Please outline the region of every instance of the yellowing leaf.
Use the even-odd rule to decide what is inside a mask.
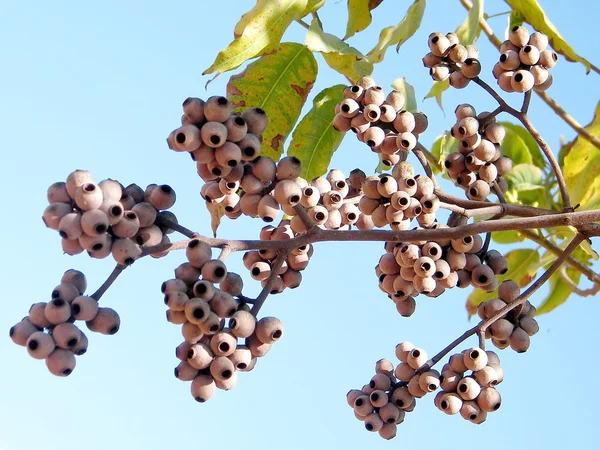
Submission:
[[[588,60],[578,55],[568,43],[564,39],[542,9],[537,0],[505,0],[511,7],[522,15],[526,22],[532,25],[535,29],[548,35],[551,44],[555,51],[563,55],[569,61],[582,63],[586,67],[588,74],[592,67],[596,72],[600,71],[597,67],[593,66]],[[576,4],[572,6],[576,9]]]
[[[210,214],[211,218],[211,228],[213,232],[213,235],[216,239],[218,227],[220,226],[221,220],[225,213],[224,206],[220,203],[216,203],[206,202],[206,207]]]
[[[455,138],[451,136],[450,132],[446,131],[443,135],[439,136],[434,142],[431,147],[431,152],[436,159],[438,164],[432,164],[431,167],[434,173],[435,174],[439,173],[438,165],[443,167],[446,158],[450,153],[458,151],[457,150],[458,141]],[[444,171],[444,176],[449,179],[449,178]]]
[[[473,0],[471,8],[465,21],[456,30],[459,40],[462,45],[469,45],[474,43],[478,38],[481,32],[480,21],[483,17],[484,13],[483,0]]]
[[[348,0],[347,4],[348,12],[348,19],[345,37],[344,40],[365,29],[370,25],[372,18],[370,11],[376,8],[384,0]]]
[[[518,283],[520,287],[526,287],[533,279],[537,271],[537,264],[540,258],[539,254],[536,250],[528,249],[518,249],[509,252],[504,255],[508,262],[508,271],[503,275],[498,275],[497,278],[499,282],[510,279]],[[491,293],[487,293],[479,289],[474,289],[468,298],[466,308],[470,315],[475,314],[478,305],[486,301],[497,297],[497,290]]]
[[[262,57],[249,65],[242,73],[232,76],[227,86],[227,95],[238,112],[250,107],[259,107],[266,111],[269,121],[269,125],[263,134],[261,154],[269,157],[277,161],[283,151],[283,143],[297,121],[307,97],[316,79],[317,71],[317,63],[312,53],[303,45],[296,43],[282,43],[276,52]]]
[[[399,91],[404,94],[405,102],[403,109],[408,111],[413,112],[417,111],[417,106],[415,92],[414,87],[407,82],[405,77],[400,77],[393,81],[392,84],[393,89]]]
[[[335,85],[322,91],[315,97],[312,108],[303,118],[293,132],[292,139],[286,155],[296,157],[302,161],[302,177],[309,180],[326,173],[332,156],[341,143],[345,134],[336,130],[332,127],[336,104],[343,100],[343,92],[345,85]]]
[[[203,72],[203,75],[214,73],[220,73],[235,69],[249,59],[273,51],[278,47],[283,34],[293,20],[300,17],[307,7],[307,0],[258,0],[254,8],[241,18],[234,31],[234,35],[241,32],[240,37],[235,37],[228,47],[220,52],[211,66]]]
[[[306,8],[302,15],[302,17],[309,14],[316,12],[319,9],[325,4],[326,0],[308,0]]]
[[[561,151],[562,168],[570,196],[573,205],[580,204],[581,208],[587,210],[600,208],[600,151],[585,139],[578,137]],[[593,136],[600,136],[600,103],[597,104],[593,120],[586,128]]]
[[[327,64],[333,69],[350,79],[354,84],[362,75],[370,75],[373,70],[373,64],[368,61],[358,50],[350,46],[336,36],[324,32],[320,25],[318,20],[314,19],[312,22],[306,36],[305,44],[312,52],[318,52],[322,54]]]
[[[428,93],[423,100],[430,98],[435,98],[438,105],[443,113],[444,111],[442,100],[442,95],[445,90],[449,89],[450,85],[449,83],[449,79],[442,81],[434,81],[432,87]]]
[[[396,50],[399,51],[401,45],[409,39],[416,32],[420,25],[426,6],[426,0],[415,0],[408,9],[403,19],[398,25],[385,28],[381,31],[378,44],[367,54],[367,58],[374,63],[378,63],[382,61],[387,50],[391,45],[396,45]]]

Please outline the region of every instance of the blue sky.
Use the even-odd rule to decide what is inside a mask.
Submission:
[[[395,344],[408,339],[433,354],[469,327],[464,307],[467,291],[454,290],[437,299],[419,298],[416,315],[407,320],[396,314],[393,304],[379,291],[373,269],[383,250],[381,244],[322,244],[317,247],[301,287],[268,300],[263,314],[278,316],[285,324],[285,336],[251,373],[240,375],[236,389],[218,394],[201,406],[189,396],[189,385],[173,378],[174,348],[180,343],[179,328],[165,321],[160,285],[185,258],[179,251],[161,260],[145,258],[129,268],[101,300],[121,313],[122,329],[113,337],[91,335],[88,354],[78,359],[74,374],[63,380],[50,375],[42,362],[31,359],[8,339],[8,328],[26,314],[31,303],[47,300],[66,268],[77,268],[87,275],[91,292],[99,286],[115,265],[110,259],[100,261],[61,255],[59,236],[40,222],[47,187],[78,168],[91,170],[98,181],[111,176],[125,184],[169,183],[179,195],[174,210],[183,225],[209,235],[210,222],[199,193],[201,184],[190,158],[167,150],[164,139],[179,122],[181,101],[187,97],[223,94],[229,74],[220,75],[205,91],[206,78],[200,75],[231,40],[234,25],[253,1],[192,2],[119,1],[91,2],[59,1],[49,3],[24,0],[5,4],[0,21],[3,69],[0,73],[0,128],[3,138],[0,169],[0,186],[6,208],[0,230],[5,238],[0,282],[4,287],[0,348],[0,450],[147,449],[224,446],[249,449],[350,448],[437,445],[472,445],[485,443],[487,449],[589,447],[596,434],[597,388],[587,380],[600,369],[595,358],[600,307],[595,298],[574,298],[552,314],[540,317],[540,331],[527,354],[501,353],[506,379],[500,386],[504,406],[479,427],[435,410],[432,397],[423,399],[400,427],[393,445],[364,430],[345,403],[345,392],[369,382],[378,358],[393,358]],[[421,30],[396,54],[392,48],[374,72],[375,79],[386,88],[394,78],[405,75],[422,99],[432,83],[421,63],[429,32],[454,30],[467,15],[457,1],[431,1]],[[582,123],[587,123],[600,96],[597,74],[586,75],[582,66],[560,60],[550,94]],[[597,27],[598,6],[587,1],[585,12],[559,1],[543,1],[548,14],[574,48],[598,65],[597,47],[589,32]],[[496,106],[474,86],[445,96],[446,117],[430,99],[418,105],[429,117],[431,126],[421,141],[426,145],[453,123],[452,112],[458,102],[472,102],[479,112]],[[409,2],[386,1],[375,11],[372,27],[349,41],[366,52],[376,43],[379,29],[400,21]],[[358,166],[369,172],[378,164],[375,155],[348,135],[331,164],[347,172]],[[569,141],[575,134],[534,97],[530,117],[555,149],[562,135]],[[344,35],[347,2],[329,0],[322,14],[326,31]],[[256,238],[262,224],[251,220],[226,221],[219,231],[221,237]],[[320,75],[312,93],[345,80],[327,68],[319,57]],[[497,54],[484,38],[479,42],[484,67],[490,71]],[[228,268],[248,278],[237,254],[227,260]],[[302,42],[306,30],[293,24],[285,38]],[[489,2],[485,9],[493,14],[509,9],[503,2]],[[500,35],[506,26],[506,16],[490,20]],[[254,296],[260,287],[248,280],[245,295]],[[507,97],[519,105],[517,96]]]

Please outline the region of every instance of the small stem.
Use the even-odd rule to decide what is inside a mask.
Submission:
[[[431,153],[421,144],[418,141],[416,147],[412,150],[424,169],[426,174],[433,182],[435,188],[439,188],[437,181],[429,164],[428,159],[426,156],[427,153],[435,162],[435,159]],[[441,173],[441,168],[439,168]]]
[[[484,256],[487,252],[488,251],[491,240],[491,237],[492,233],[486,233],[486,235],[483,247],[482,248],[479,253],[480,254],[480,258],[483,258]]]
[[[271,267],[271,272],[262,290],[255,300],[252,308],[250,312],[256,317],[270,293],[274,283],[278,276],[278,273],[287,257],[288,253],[287,251],[281,251],[273,263]]]
[[[566,266],[561,266],[558,273],[560,277],[570,288],[575,294],[585,297],[596,295],[600,290],[600,283],[595,283],[591,288],[585,289],[580,289],[574,281],[570,277],[566,271]]]
[[[90,297],[94,298],[98,302],[102,296],[115,281],[127,266],[117,264],[109,276],[106,280]]]
[[[217,259],[223,263],[232,252],[232,248],[231,246],[226,244],[221,249],[221,251]]]
[[[305,209],[302,205],[299,204],[294,206],[294,210],[298,213],[298,215],[302,221],[308,233],[312,232],[316,229],[316,225],[312,220],[307,213]]]
[[[500,188],[497,182],[498,181],[493,181],[492,186],[494,192],[497,196],[501,204],[502,203],[506,203],[506,200],[504,194]]]
[[[463,342],[475,334],[478,329],[476,325],[475,327],[469,329],[449,344],[442,350],[431,358],[420,371],[424,372],[430,369],[455,348]]]
[[[308,24],[301,19],[296,19],[296,22],[306,29],[308,30],[311,27]]]
[[[532,94],[532,90],[525,92],[523,103],[520,111],[522,115],[523,114],[527,114],[531,100]]]
[[[175,222],[159,217],[158,217],[155,223],[160,226],[171,229],[191,239],[197,236],[199,234],[192,231]]]
[[[581,234],[577,234],[562,253],[546,271],[543,275],[538,278],[535,282],[514,301],[508,304],[493,316],[486,320],[482,320],[476,328],[481,332],[485,332],[486,329],[513,309],[525,303],[531,295],[537,291],[561,266],[567,258],[579,245],[585,238]]]
[[[485,331],[478,330],[477,335],[478,335],[479,347],[480,348],[483,350],[485,350]]]

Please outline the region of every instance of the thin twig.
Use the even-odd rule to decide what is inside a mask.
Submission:
[[[98,302],[102,296],[115,281],[127,266],[117,264],[109,276],[106,280],[90,297],[94,298]]]
[[[274,283],[278,276],[278,273],[286,259],[289,253],[286,251],[281,251],[273,263],[271,267],[271,272],[262,290],[255,300],[252,308],[250,312],[256,317],[270,293]]]
[[[223,263],[232,252],[232,250],[231,246],[228,245],[224,245],[221,249],[221,251],[217,259]]]
[[[532,90],[525,92],[523,103],[520,111],[522,115],[523,114],[527,114],[531,100],[532,95]]]
[[[433,173],[428,164],[433,164],[439,172],[443,172],[443,168],[441,164],[429,150],[417,141],[416,149],[421,152],[422,156],[415,150],[413,151],[423,166],[426,173],[434,182],[435,186],[437,187],[437,182],[434,177]],[[421,159],[424,158],[424,160]]]
[[[574,293],[583,297],[593,296],[600,292],[600,283],[594,283],[592,287],[587,289],[580,289],[574,281],[570,277],[566,271],[566,267],[562,265],[559,269],[558,273],[560,277],[569,287]]]
[[[296,22],[306,29],[308,29],[311,27],[308,24],[301,19],[296,19]]]
[[[161,217],[159,216],[156,220],[156,224],[161,227],[168,228],[177,232],[191,239],[195,237],[198,234],[181,225],[177,223]]]
[[[302,221],[307,231],[307,232],[311,233],[312,232],[316,229],[316,225],[310,217],[303,206],[299,204],[294,206],[294,210],[295,210]]]

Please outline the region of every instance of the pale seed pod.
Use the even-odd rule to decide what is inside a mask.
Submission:
[[[540,53],[539,62],[540,65],[547,69],[553,68],[556,64],[558,60],[558,56],[556,52],[553,51],[548,49],[549,50],[545,50]]]
[[[235,336],[239,338],[246,338],[253,334],[255,329],[256,324],[256,320],[254,316],[250,313],[246,311],[236,311],[232,316],[229,322],[229,326],[231,333]]]
[[[519,321],[519,327],[523,329],[529,336],[532,336],[536,334],[539,330],[539,325],[537,321],[532,317],[526,317],[528,316],[521,318]]]
[[[182,324],[181,331],[182,336],[185,340],[187,342],[191,344],[195,344],[203,338],[205,333],[203,331],[199,326],[190,322],[186,322]]]
[[[45,360],[48,369],[54,376],[67,376],[71,374],[75,367],[76,363],[73,351],[57,348]]]
[[[78,327],[71,323],[63,323],[54,327],[52,331],[52,337],[57,346],[61,348],[67,349],[71,349],[77,345],[81,337],[81,332]],[[44,358],[47,356],[46,354]]]
[[[177,325],[182,325],[187,322],[187,318],[184,312],[182,311],[177,311],[169,309],[166,312],[166,320],[170,323]]]
[[[462,406],[460,410],[460,414],[465,420],[469,420],[471,422],[480,424],[485,420],[487,413],[481,410],[475,401],[465,401]]]
[[[65,187],[67,192],[71,199],[75,199],[75,195],[78,188],[83,185],[87,183],[94,183],[94,179],[89,171],[81,170],[75,170],[69,174],[66,180]]]
[[[397,388],[393,390],[390,402],[397,406],[397,407],[401,409],[405,409],[409,407],[412,403],[414,401],[414,397],[411,395],[406,387],[400,387],[402,388]]]
[[[429,73],[434,81],[441,82],[449,78],[450,74],[450,68],[446,64],[442,62],[442,63],[436,65],[430,68]]]
[[[418,382],[421,389],[426,392],[433,392],[437,390],[440,385],[440,374],[435,370],[430,370],[419,375]]]
[[[394,425],[394,429],[396,423],[400,418],[401,415],[404,416],[404,411],[402,411],[395,405],[391,401],[379,409],[378,413],[383,422],[387,425]],[[386,438],[391,440],[391,437]]]
[[[505,274],[508,270],[508,263],[506,259],[502,255],[498,254],[485,259],[487,264],[497,276],[499,273],[500,275]]]
[[[378,432],[382,429],[384,424],[383,421],[377,413],[373,413],[369,415],[368,416],[364,421],[365,425],[365,429],[367,429],[367,431],[374,432]]]
[[[24,318],[23,320],[10,328],[9,335],[14,343],[21,346],[25,346],[30,336],[39,331],[38,327],[31,322],[28,318]],[[44,321],[48,322],[47,321],[44,316]]]
[[[406,363],[412,368],[416,370],[419,369],[427,362],[428,358],[427,354],[424,350],[417,348],[413,348],[408,354]]]
[[[488,358],[486,352],[477,347],[469,349],[464,352],[463,360],[466,367],[470,370],[475,371],[480,370],[487,365]]]
[[[388,397],[385,391],[376,389],[369,394],[369,400],[371,403],[375,408],[379,408],[385,406],[388,402]]]
[[[509,339],[509,338],[512,333],[514,329],[514,325],[509,321],[505,319],[499,319],[491,325],[489,329],[491,336],[498,340],[505,340]]]
[[[117,239],[113,242],[111,250],[112,255],[116,262],[123,265],[127,266],[132,264],[136,259],[140,257],[142,251],[140,247],[134,242],[129,239]]]
[[[68,302],[62,299],[58,298],[52,300],[45,305],[44,312],[45,317],[48,322],[55,325],[65,322],[71,317],[71,308]]]
[[[277,162],[276,176],[278,180],[292,180],[300,176],[301,170],[301,161],[294,156],[286,156]]]
[[[480,179],[488,183],[491,183],[496,180],[498,174],[496,166],[491,163],[487,162],[480,168],[478,172]]]
[[[59,230],[59,225],[62,219],[66,216],[72,213],[73,209],[71,205],[66,203],[53,203],[46,207],[44,211],[42,219],[46,227],[56,230]]]
[[[98,305],[97,301],[93,298],[88,296],[78,296],[72,301],[71,306],[71,310],[73,317],[77,320],[88,321],[94,319],[98,312]]]
[[[353,99],[357,101],[361,101],[364,94],[364,90],[361,86],[355,85],[351,85],[353,86],[349,86],[344,89],[343,94],[344,98],[349,98]]]
[[[499,381],[498,373],[494,367],[488,365],[478,371],[474,372],[475,379],[476,379],[480,386],[485,387],[492,387],[498,385]]]
[[[268,125],[268,118],[266,113],[263,109],[259,108],[248,108],[242,112],[241,117],[245,120],[247,124],[247,128],[248,132],[257,135],[261,135],[266,129]]]
[[[498,62],[493,66],[492,73],[493,75],[496,80],[504,73],[504,69],[501,66],[499,62]]]
[[[201,334],[195,335],[199,337],[197,337],[196,342],[201,339],[205,335],[209,336],[214,334],[220,331],[222,323],[220,318],[215,312],[210,312],[206,320],[197,325],[195,325],[198,329]],[[188,322],[191,326],[195,324],[192,324]]]
[[[55,182],[48,188],[47,193],[47,199],[49,204],[58,203],[71,203],[72,200],[67,191],[65,182]]]
[[[245,120],[240,116],[236,114],[231,114],[224,123],[226,127],[227,131],[227,139],[232,142],[238,142],[244,138],[247,132],[247,125]]]
[[[461,397],[462,400],[467,401],[475,400],[481,391],[481,387],[475,379],[471,377],[463,377],[459,382],[456,389],[457,394]]]
[[[513,87],[512,82],[513,76],[515,72],[511,71],[506,71],[499,76],[497,81],[500,88],[506,92],[514,92],[515,90]]]
[[[227,269],[225,265],[222,261],[218,260],[209,260],[202,266],[201,273],[203,279],[213,283],[219,283],[224,280],[227,274]]]
[[[230,333],[226,331],[221,331],[212,336],[210,343],[210,347],[213,352],[217,357],[224,356],[228,356],[232,354],[235,350],[237,345],[237,338]]]
[[[520,51],[508,50],[501,54],[499,59],[499,63],[501,68],[505,71],[510,71],[517,70],[521,64],[520,55]]]
[[[485,287],[491,284],[496,280],[494,272],[491,268],[483,264],[480,264],[471,271],[471,280],[474,285],[481,288]]]
[[[252,161],[259,156],[261,149],[261,142],[259,138],[255,135],[248,132],[237,144],[240,149],[242,153],[242,161]]]
[[[192,381],[198,374],[198,369],[195,368],[186,361],[181,361],[178,366],[174,369],[174,373],[175,377],[182,381]]]
[[[272,344],[277,341],[282,337],[283,333],[283,326],[280,320],[274,317],[264,317],[256,323],[255,336],[262,342],[266,344]]]
[[[440,391],[435,398],[435,405],[442,411],[449,415],[457,414],[460,410],[463,404],[463,402],[459,396],[456,393]]]
[[[356,413],[361,416],[367,416],[373,412],[373,407],[369,400],[368,395],[363,394],[355,398],[354,402],[353,407]]]
[[[425,55],[422,59],[422,62],[425,68],[432,68],[437,65],[438,65],[443,62],[443,61],[442,57],[437,56],[430,52]],[[401,104],[404,105],[404,102]]]
[[[488,183],[484,180],[480,179],[469,185],[467,192],[468,196],[471,200],[482,201],[490,194],[490,187]]]
[[[452,355],[449,360],[449,367],[455,372],[459,373],[463,373],[469,370],[464,361],[464,354],[462,353],[458,353],[453,355]]]
[[[501,405],[501,397],[499,393],[495,388],[491,387],[486,387],[481,390],[481,392],[477,398],[476,402],[479,407],[482,411],[488,412],[492,412],[498,410]]]
[[[394,374],[397,379],[401,381],[408,382],[414,375],[414,370],[411,366],[406,363],[400,363],[396,368]]]
[[[540,65],[535,65],[530,68],[530,71],[534,78],[534,87],[539,86],[546,82],[548,79],[550,75],[548,69],[545,68]]]
[[[528,45],[531,45],[536,47],[540,52],[545,50],[548,45],[549,41],[547,36],[543,33],[536,31],[530,35],[528,42]]]
[[[481,72],[481,65],[478,59],[470,57],[466,59],[464,63],[462,64],[460,69],[463,76],[470,79],[476,78]]]
[[[377,126],[372,126],[364,131],[364,142],[371,148],[380,146],[383,142],[385,138],[385,133],[383,129]]]
[[[451,42],[446,36],[441,33],[433,33],[429,35],[428,44],[431,51],[435,56],[442,57],[446,56],[451,46]]]
[[[452,370],[447,369],[442,371],[440,378],[440,386],[444,391],[448,392],[452,392],[456,390],[458,384],[462,378],[462,373],[456,372]]]
[[[532,66],[538,63],[540,56],[540,51],[535,46],[529,45],[525,45],[527,46],[522,47],[519,53],[519,58],[522,63],[529,66]]]
[[[86,325],[90,331],[97,332],[106,335],[114,335],[119,331],[120,325],[120,318],[116,311],[110,308],[100,307],[94,319],[86,322]]]
[[[187,320],[193,324],[198,325],[203,322],[209,317],[211,309],[207,301],[199,298],[193,298],[185,302],[184,310],[183,310]]]
[[[475,165],[479,167],[470,167],[471,171],[476,171],[480,169],[486,162],[490,162],[494,161],[496,154],[496,146],[490,141],[486,139],[481,139],[479,145],[473,149],[473,155],[481,162]],[[469,168],[468,163],[467,166]]]
[[[417,138],[415,136],[412,132],[400,132],[396,138],[396,146],[401,150],[407,152],[413,150],[416,146],[417,142]]]
[[[526,92],[530,90],[534,87],[535,81],[533,75],[527,70],[519,70],[514,72],[511,82],[512,89],[517,92]]]
[[[183,361],[187,362],[188,358],[188,352],[192,346],[193,344],[190,343],[186,341],[185,341],[180,344],[180,345],[176,347],[175,354],[177,358],[181,361]]]
[[[393,122],[395,130],[399,133],[412,133],[415,128],[416,124],[414,115],[410,112],[405,110],[401,110],[397,115]]]
[[[40,331],[35,331],[30,335],[26,341],[25,345],[30,356],[36,359],[45,359],[53,352],[56,347],[53,337],[48,334],[44,333]]]
[[[351,203],[343,203],[339,210],[342,217],[342,224],[355,224],[358,220],[361,214],[361,213],[357,206]]]
[[[231,355],[228,357],[232,362],[236,370],[246,371],[251,365],[253,358],[251,353],[249,349],[244,346],[237,346]]]
[[[350,119],[358,115],[360,111],[360,107],[359,103],[355,100],[350,98],[345,98],[340,104],[340,113],[346,118]]]
[[[216,386],[215,382],[211,376],[201,374],[194,378],[191,384],[191,392],[192,396],[196,401],[200,403],[204,403],[212,397],[216,391]]]
[[[364,116],[367,121],[372,123],[375,122],[379,121],[379,120],[381,116],[381,109],[379,105],[373,104],[368,104],[364,106],[363,114]]]
[[[189,97],[182,104],[185,117],[186,116],[190,123],[201,125],[205,120],[204,111],[205,103],[202,99]]]
[[[234,299],[231,295],[227,293],[217,289],[213,297],[210,302],[211,309],[219,318],[232,317],[235,313],[239,305],[237,300]]]
[[[237,372],[233,372],[232,376],[226,380],[215,380],[215,384],[217,388],[223,390],[227,391],[233,389],[237,384]]]
[[[468,58],[468,54],[467,50],[465,46],[458,44],[454,44],[450,49],[448,56],[452,62],[457,63],[463,63]]]
[[[340,113],[336,114],[333,120],[332,125],[335,130],[339,132],[346,132],[351,130],[351,119],[347,117],[345,117],[343,113]]]
[[[509,32],[509,39],[510,43],[511,43],[517,47],[522,47],[526,45],[530,38],[530,34],[526,28],[522,26],[514,26]]]
[[[538,92],[543,92],[549,88],[553,83],[553,78],[551,73],[548,73],[548,78],[542,83],[536,86],[534,86],[534,90]]]
[[[255,333],[246,338],[245,344],[251,352],[254,357],[260,357],[264,356],[268,353],[271,348],[272,344],[268,344],[261,342],[257,337]]]
[[[212,282],[205,280],[199,280],[194,283],[192,290],[193,294],[195,298],[203,300],[207,302],[211,301],[215,295],[216,289],[212,283]]]
[[[362,103],[365,105],[374,104],[380,106],[385,100],[385,95],[381,86],[374,85],[366,89],[363,96]]]

